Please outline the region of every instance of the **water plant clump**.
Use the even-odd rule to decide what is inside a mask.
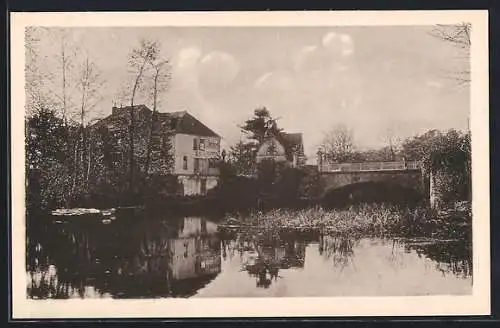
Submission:
[[[471,226],[470,211],[462,210],[439,212],[423,207],[419,207],[411,209],[384,204],[363,204],[343,209],[325,209],[319,206],[300,210],[276,209],[264,212],[258,211],[242,216],[237,215],[229,217],[218,228],[223,231],[234,230],[284,231],[289,230],[303,232],[316,231],[327,234],[352,234],[368,236],[373,235],[393,235],[420,236],[442,238],[455,238],[460,239],[467,238]]]

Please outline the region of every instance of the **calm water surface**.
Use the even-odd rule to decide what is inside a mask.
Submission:
[[[430,241],[401,239],[357,238],[350,236],[302,235],[287,233],[245,233],[217,234],[217,224],[202,217],[189,217],[167,220],[128,218],[105,221],[93,218],[80,218],[62,220],[51,217],[33,219],[28,228],[27,277],[28,296],[32,298],[141,298],[164,297],[267,297],[322,296],[365,296],[470,294],[472,289],[472,266],[470,246],[462,241]]]

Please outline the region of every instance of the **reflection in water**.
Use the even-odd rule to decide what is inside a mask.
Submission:
[[[231,253],[233,257],[236,250],[242,260],[241,270],[246,271],[250,276],[255,278],[257,287],[269,288],[273,280],[280,278],[279,273],[280,269],[302,268],[304,266],[306,242],[297,240],[295,236],[288,234],[257,234],[240,233],[230,236],[226,236],[231,239],[223,239],[223,258],[227,260],[227,253]]]
[[[72,222],[57,224],[40,225],[41,231],[31,231],[29,243],[28,270],[28,295],[34,298],[113,297],[125,298],[178,296],[185,297],[190,296],[220,272],[220,242],[215,233],[215,226],[200,218],[186,218],[178,222],[177,226],[161,221],[140,220],[135,222],[121,222],[117,220],[110,224],[103,225],[99,222],[88,221],[84,223]]]
[[[354,255],[353,247],[358,240],[344,236],[321,236],[319,242],[319,253],[327,258],[331,258],[334,266],[337,267],[344,268],[348,266]]]
[[[338,236],[285,233],[266,233],[251,231],[219,234],[215,223],[199,217],[189,217],[175,220],[117,219],[106,223],[89,218],[56,223],[39,221],[28,227],[27,282],[29,298],[90,298],[103,297],[126,298],[177,297],[229,297],[379,295],[461,294],[471,292],[472,275],[471,246],[463,241],[386,240],[377,238],[362,238],[346,235]]]
[[[408,250],[413,250],[417,253],[419,257],[426,257],[436,262],[436,269],[444,275],[451,273],[464,278],[472,277],[472,249],[471,245],[464,242],[424,242],[408,243],[408,242],[403,246]]]

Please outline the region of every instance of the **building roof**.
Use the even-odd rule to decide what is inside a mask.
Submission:
[[[303,147],[302,133],[281,133],[281,137],[284,142],[286,143],[285,147],[288,148],[292,148]]]
[[[158,116],[163,125],[169,127],[174,133],[181,134],[185,134],[209,137],[216,137],[220,138],[220,136],[197,119],[186,111],[179,111],[175,112],[158,112]],[[130,110],[130,106],[118,108],[114,106],[112,114],[94,124],[99,125],[108,124],[112,122],[114,118],[127,114]],[[145,105],[137,105],[133,108],[139,113],[141,112],[151,116],[152,111]]]
[[[278,136],[271,138],[278,141],[283,147],[285,151],[285,157],[290,161],[292,160],[294,155],[300,157],[304,157],[303,149],[304,150],[302,137],[302,133],[290,133],[280,132]],[[264,147],[265,143],[263,143],[259,148]]]
[[[221,137],[197,119],[186,111],[181,111],[179,112],[163,113],[159,113],[159,116],[162,120],[170,122],[170,128],[176,133],[202,136],[211,137]]]

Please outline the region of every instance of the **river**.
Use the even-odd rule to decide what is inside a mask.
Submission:
[[[81,217],[67,220],[54,217],[32,218],[27,230],[27,296],[34,299],[59,298],[147,298],[170,297],[283,297],[334,296],[405,296],[428,295],[462,295],[472,293],[472,263],[470,247],[464,241],[393,238],[355,238],[351,236],[333,236],[317,234],[273,233],[217,233],[217,222],[204,217],[156,218],[119,218],[112,221]]]

